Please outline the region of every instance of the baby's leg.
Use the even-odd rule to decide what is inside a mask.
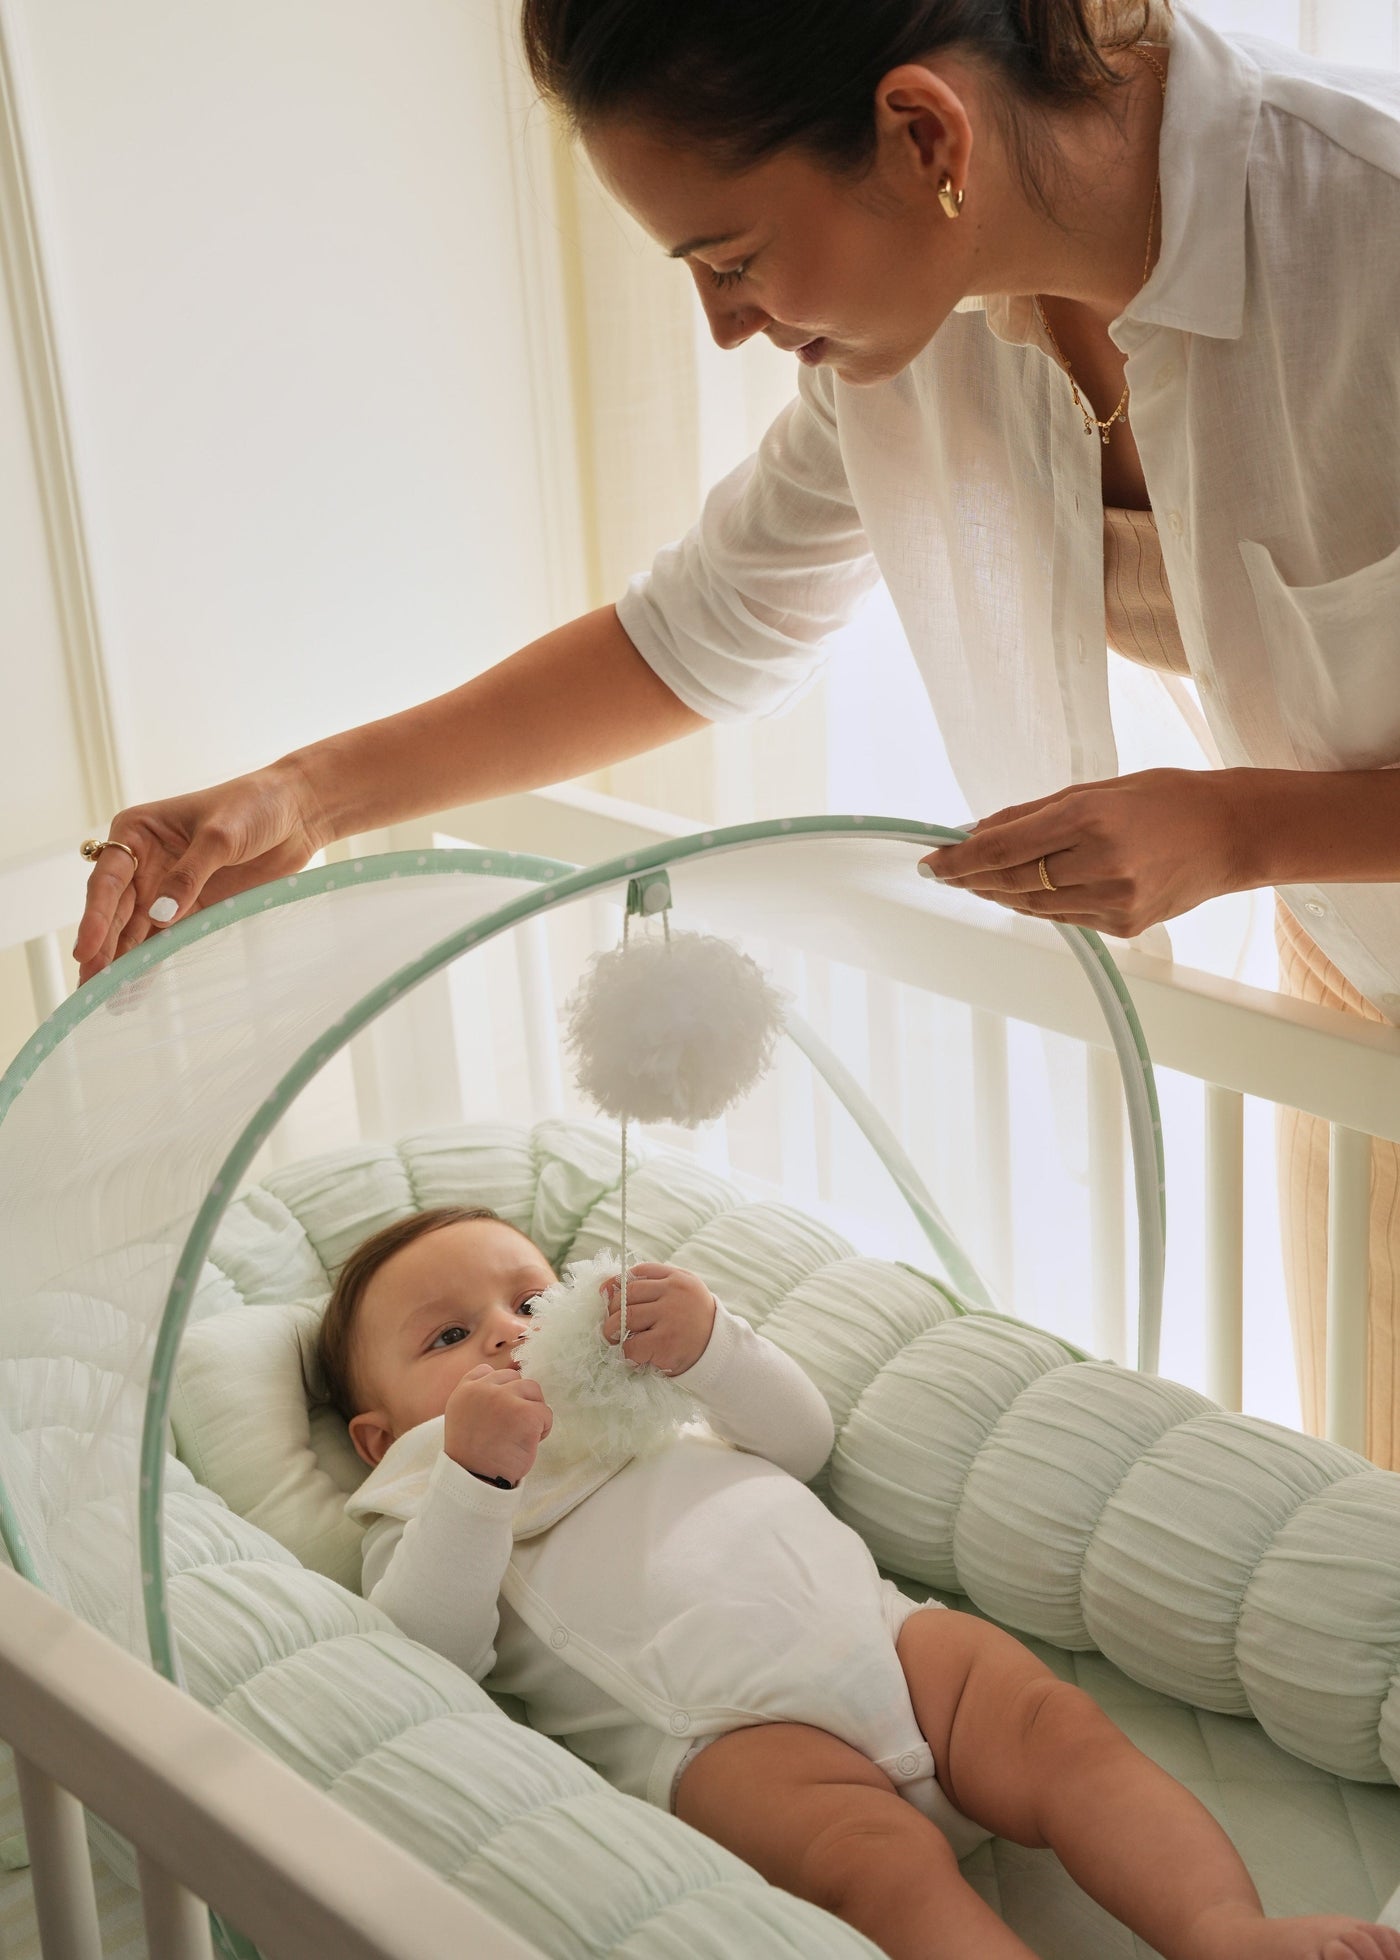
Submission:
[[[959,1810],[993,1832],[1027,1846],[1050,1846],[1084,1890],[1170,1960],[1400,1960],[1400,1933],[1339,1916],[1267,1921],[1247,1871],[1225,1834],[1195,1797],[1141,1753],[1082,1691],[1060,1680],[1013,1637],[970,1615],[945,1610],[913,1613],[901,1627],[896,1645],[917,1717],[933,1754],[939,1784]]]
[[[938,1828],[898,1794],[887,1776],[867,1757],[825,1731],[804,1724],[771,1723],[729,1732],[707,1745],[685,1769],[676,1792],[676,1815],[733,1852],[777,1886],[826,1909],[853,1926],[895,1960],[1032,1960],[1034,1956],[961,1878],[951,1847]]]

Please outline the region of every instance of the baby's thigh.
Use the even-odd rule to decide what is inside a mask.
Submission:
[[[1124,1744],[1123,1736],[1086,1694],[1048,1669],[1020,1640],[976,1616],[955,1611],[911,1613],[899,1631],[896,1647],[918,1723],[933,1755],[938,1784],[961,1812],[997,1835],[1027,1846],[1043,1846],[1044,1780],[1084,1745]]]
[[[889,1777],[868,1757],[824,1730],[803,1724],[774,1722],[731,1731],[710,1742],[683,1771],[674,1801],[676,1815],[738,1856],[777,1886],[834,1911],[840,1876],[851,1861],[878,1845],[882,1855],[895,1854],[905,1841],[938,1835],[925,1818],[900,1797]]]

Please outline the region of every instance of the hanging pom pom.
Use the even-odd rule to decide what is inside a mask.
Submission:
[[[666,1121],[692,1128],[719,1116],[766,1072],[784,1022],[785,996],[752,959],[728,942],[699,932],[671,931],[667,939],[635,936],[630,943],[594,956],[566,1006],[566,1046],[576,1059],[576,1085],[604,1114],[647,1122]]]
[[[563,1278],[535,1300],[528,1333],[516,1351],[523,1375],[538,1382],[554,1418],[554,1426],[541,1445],[537,1462],[549,1469],[588,1455],[604,1460],[619,1455],[647,1456],[671,1442],[686,1423],[703,1420],[703,1411],[693,1396],[652,1365],[631,1363],[602,1333],[607,1308],[601,1293],[602,1284],[620,1274],[621,1262],[616,1253],[604,1252],[570,1267]]]

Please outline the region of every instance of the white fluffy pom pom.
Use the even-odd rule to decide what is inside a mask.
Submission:
[[[569,1268],[564,1278],[536,1299],[528,1333],[516,1352],[523,1375],[538,1382],[554,1418],[554,1427],[540,1448],[539,1464],[556,1467],[584,1456],[647,1455],[671,1442],[682,1425],[703,1416],[696,1400],[655,1367],[627,1361],[618,1346],[608,1342],[601,1331],[607,1308],[599,1290],[604,1281],[619,1276],[621,1263],[617,1255],[605,1252]]]
[[[782,1026],[786,998],[754,961],[730,943],[700,932],[672,931],[668,940],[645,937],[595,957],[566,1006],[566,1045],[577,1060],[576,1083],[601,1111],[613,1116],[692,1127],[717,1117],[767,1071]]]

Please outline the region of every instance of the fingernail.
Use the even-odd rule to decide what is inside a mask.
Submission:
[[[148,916],[155,922],[162,925],[167,924],[175,917],[179,909],[177,901],[169,896],[157,898],[150,907]]]
[[[917,867],[919,875],[942,882],[940,875],[929,861],[920,861]]]

